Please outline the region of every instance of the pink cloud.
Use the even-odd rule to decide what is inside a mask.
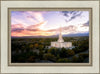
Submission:
[[[14,26],[14,23],[11,27],[12,33],[11,31],[11,36],[32,36],[43,35],[47,35],[45,36],[49,35],[53,35],[54,33],[49,32],[51,31],[45,31],[40,28],[42,26],[43,26],[46,21],[43,21],[43,22],[33,25],[31,25],[26,27],[25,28],[23,24],[15,24]]]
[[[10,19],[14,21],[18,23],[16,24],[20,24],[24,26],[22,27],[25,27],[29,25],[20,19],[12,18]],[[10,24],[13,25],[13,23]]]
[[[38,28],[43,25],[45,21],[44,21],[42,22],[41,22],[37,24],[28,26],[26,29],[34,29]]]
[[[36,35],[41,36],[39,35],[43,36],[41,35],[46,36],[55,35],[58,31],[59,33],[59,28],[55,29],[48,30],[44,30],[40,28],[39,27],[45,23],[45,21],[34,25],[28,26],[26,28],[22,27],[24,26],[20,24],[14,25],[12,25],[12,31],[11,36],[38,36]],[[69,26],[67,27],[62,27],[63,30],[61,31],[65,32],[65,33],[70,31],[71,32],[76,32],[76,27],[74,26]]]
[[[26,19],[31,22],[36,23],[34,24],[38,23],[35,19],[34,20],[32,16],[27,16],[27,18]]]
[[[59,28],[55,29],[48,30],[44,30],[40,28],[39,27],[45,23],[45,21],[34,25],[28,26],[26,28],[22,27],[24,26],[20,24],[14,25],[12,25],[12,31],[11,36],[47,36],[54,35],[58,33],[59,33]],[[69,25],[71,26],[62,27],[62,33],[64,34],[77,33],[79,32],[78,29],[78,27],[77,26]],[[80,32],[84,32],[84,30],[80,31]],[[80,25],[80,27],[81,27],[81,26]],[[83,27],[83,29],[84,29],[84,28]]]
[[[27,13],[31,15],[27,17],[30,18],[32,18],[39,22],[43,22],[44,20],[43,15],[41,14],[44,14],[40,12],[36,12],[28,11]]]
[[[23,28],[25,27],[21,24],[12,24],[11,27],[12,29],[17,28]]]
[[[11,36],[15,36],[19,37],[24,36],[48,36],[56,34],[53,32],[52,33],[48,31],[45,31],[37,29],[35,31],[29,30],[23,30],[20,32],[16,32],[16,31],[11,33]]]

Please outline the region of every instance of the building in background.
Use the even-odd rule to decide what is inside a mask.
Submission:
[[[65,47],[63,48],[68,48],[72,47],[72,42],[64,42],[61,31],[61,26],[60,29],[59,37],[58,41],[54,42],[51,42],[51,47],[61,48]]]

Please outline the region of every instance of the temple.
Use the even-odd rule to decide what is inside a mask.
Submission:
[[[61,31],[61,26],[60,29],[59,37],[58,41],[54,42],[51,42],[51,47],[61,48],[65,47],[63,48],[68,48],[72,47],[72,42],[64,42]]]

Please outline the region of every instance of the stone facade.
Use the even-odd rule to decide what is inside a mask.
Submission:
[[[51,46],[54,47],[60,48],[65,47],[63,48],[68,48],[72,47],[72,43],[70,42],[51,42]]]

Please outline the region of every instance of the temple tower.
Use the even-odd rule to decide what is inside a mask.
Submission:
[[[60,31],[59,36],[58,42],[64,42],[62,35],[61,31],[62,32],[61,26],[60,25],[60,29],[59,33]]]

